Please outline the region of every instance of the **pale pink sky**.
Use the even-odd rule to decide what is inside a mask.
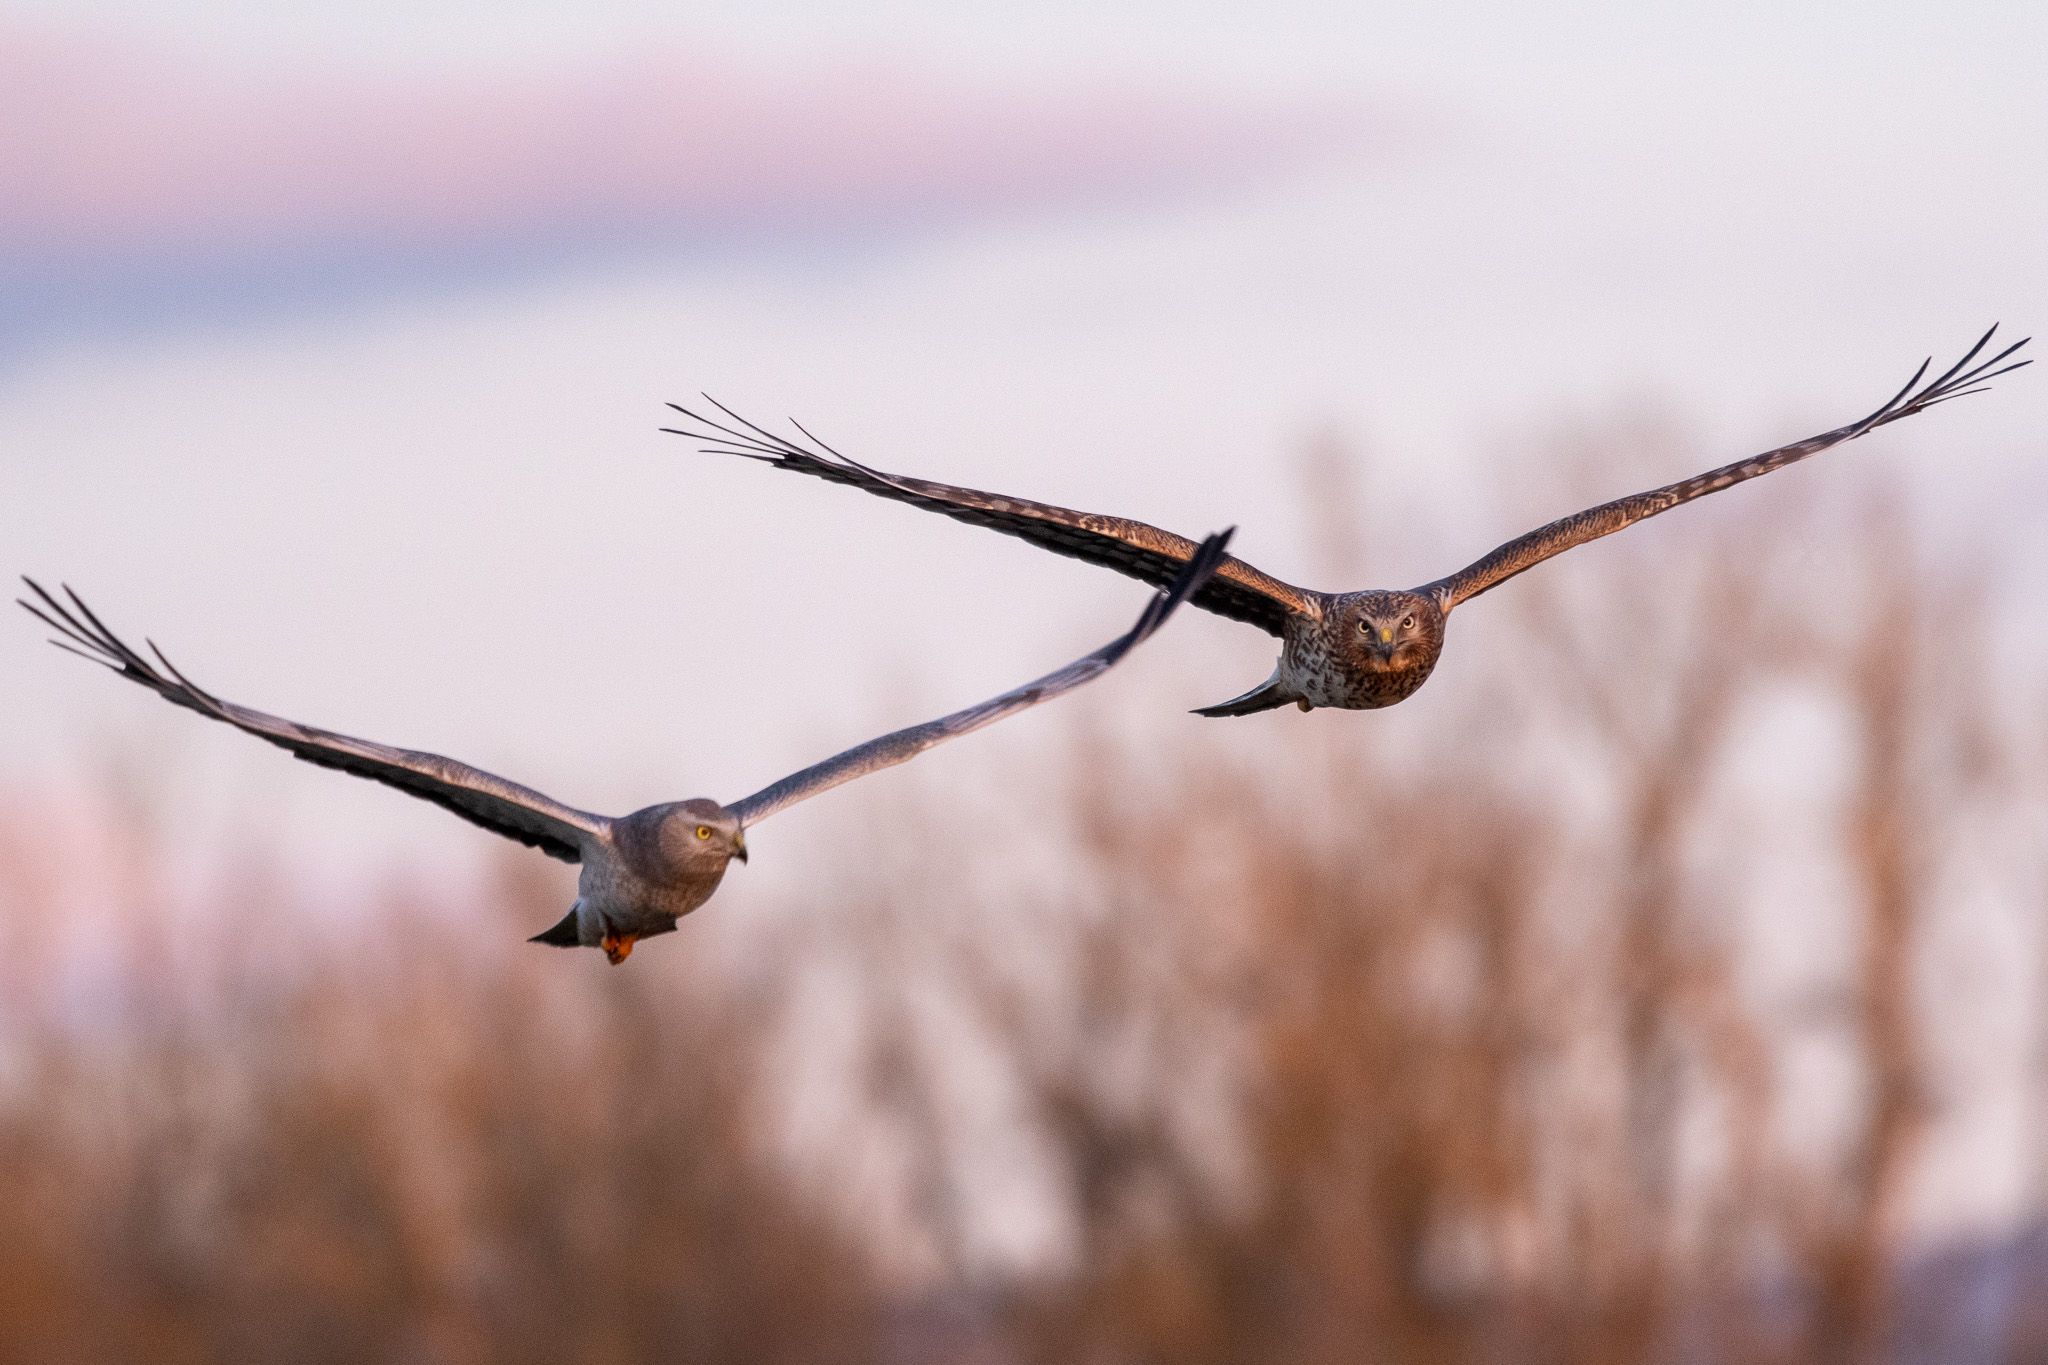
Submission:
[[[1307,162],[1354,158],[1407,136],[1356,100],[1227,92],[1180,85],[1050,75],[998,85],[902,60],[777,65],[674,39],[622,45],[617,52],[501,69],[403,72],[371,66],[314,69],[198,57],[105,33],[0,27],[0,278],[16,284],[15,349],[95,323],[103,331],[168,311],[205,318],[524,278],[630,254],[813,250],[855,234],[896,238],[1057,208],[1177,199],[1274,179]]]
[[[679,42],[600,61],[506,73],[387,76],[376,72],[291,79],[263,71],[203,68],[139,48],[18,33],[0,44],[0,177],[0,247],[11,250],[110,250],[387,235],[436,237],[555,229],[764,222],[773,215],[1012,210],[1092,192],[1122,195],[1153,184],[1210,184],[1273,171],[1309,152],[1363,139],[1364,109],[1073,81],[995,88],[900,64],[789,70],[747,65]]]

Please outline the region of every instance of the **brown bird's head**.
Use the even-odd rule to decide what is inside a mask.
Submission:
[[[1359,669],[1371,673],[1426,673],[1433,667],[1443,643],[1445,615],[1433,596],[1422,593],[1380,590],[1349,595],[1340,619],[1346,651]]]

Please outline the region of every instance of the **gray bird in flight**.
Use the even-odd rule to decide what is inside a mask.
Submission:
[[[1234,557],[1225,557],[1214,578],[1192,598],[1193,605],[1258,627],[1282,641],[1274,674],[1250,692],[1196,712],[1206,716],[1239,716],[1284,706],[1374,709],[1400,702],[1426,682],[1442,651],[1447,617],[1455,607],[1556,555],[1687,502],[1794,463],[1952,398],[1979,391],[1987,381],[2032,362],[2005,363],[2026,339],[1971,367],[1997,330],[1994,325],[1956,366],[1922,387],[1931,358],[1891,400],[1861,420],[1673,484],[1576,512],[1504,544],[1459,571],[1413,589],[1327,592],[1296,588]],[[705,396],[730,421],[720,422],[670,403],[698,428],[663,428],[705,442],[705,452],[738,454],[1018,537],[1058,554],[1092,562],[1154,584],[1165,583],[1196,550],[1195,542],[1145,523],[881,472],[847,458],[796,424],[807,445],[768,432]]]
[[[66,586],[67,603],[25,578],[37,601],[16,600],[60,636],[51,643],[98,663],[176,703],[280,746],[303,760],[387,784],[445,808],[473,823],[581,867],[576,903],[560,921],[531,940],[558,947],[601,947],[614,964],[623,962],[639,939],[674,931],[678,919],[711,898],[732,859],[747,862],[746,830],[771,814],[851,780],[906,761],[921,752],[1077,688],[1104,673],[1153,632],[1216,571],[1231,533],[1226,531],[1202,542],[1123,636],[1049,675],[964,710],[869,741],[782,779],[731,805],[703,798],[653,805],[616,819],[573,808],[546,795],[455,760],[340,735],[222,701],[192,683],[149,641],[154,663],[123,642]]]

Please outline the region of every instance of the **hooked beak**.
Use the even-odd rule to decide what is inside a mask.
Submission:
[[[743,831],[735,835],[733,857],[743,864],[748,862],[749,858]]]

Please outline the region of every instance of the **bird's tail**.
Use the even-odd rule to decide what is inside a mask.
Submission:
[[[531,937],[528,941],[552,946],[573,948],[580,946],[579,925],[578,921],[581,904],[579,900],[563,918],[548,929]]]
[[[1282,686],[1277,668],[1274,674],[1257,687],[1235,698],[1207,707],[1197,709],[1192,713],[1207,717],[1229,717],[1246,715],[1284,706],[1298,700],[1293,694]]]

